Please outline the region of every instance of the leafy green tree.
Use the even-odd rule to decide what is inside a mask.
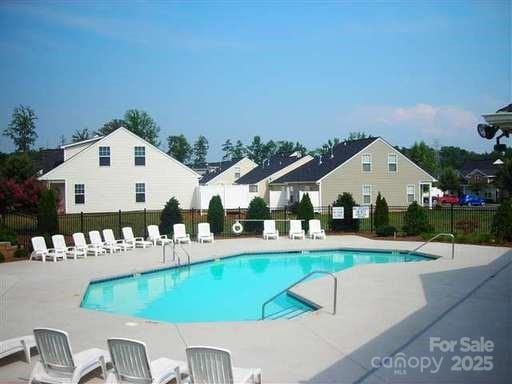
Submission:
[[[385,198],[381,196],[379,191],[376,200],[374,216],[374,224],[375,228],[377,228],[389,225],[389,210],[387,202]]]
[[[410,159],[414,162],[420,167],[431,174],[435,174],[438,168],[437,155],[435,149],[428,146],[425,142],[421,141],[422,142],[417,142],[407,151]]]
[[[126,128],[140,137],[147,141],[153,145],[158,147],[160,145],[159,136],[160,128],[153,119],[147,112],[135,109],[131,109],[126,112],[124,116],[124,120],[126,124]]]
[[[418,235],[422,233],[429,233],[433,231],[432,227],[429,223],[426,209],[420,206],[417,202],[412,202],[409,206],[404,216],[404,221],[403,230],[406,234],[410,236],[414,236]]]
[[[337,200],[333,202],[333,207],[344,207],[344,219],[330,219],[330,228],[335,231],[352,231],[357,232],[359,229],[359,224],[360,224],[358,219],[353,219],[352,212],[353,208],[356,204],[356,203],[351,194],[347,192],[345,192],[338,196]]]
[[[492,233],[496,238],[499,242],[508,241],[512,241],[512,200],[508,199],[503,202],[498,208],[493,219],[491,230]]]
[[[487,185],[487,183],[484,179],[478,178],[479,179],[473,178],[469,180],[468,187],[471,192],[479,194]]]
[[[224,153],[222,160],[232,160],[233,150],[234,147],[230,139],[227,139],[222,146],[222,150]]]
[[[512,159],[510,160],[506,160],[503,165],[501,165],[499,170],[496,176],[496,184],[506,196],[512,197]]]
[[[186,138],[183,134],[178,135],[170,136],[167,138],[168,143],[168,154],[184,164],[188,162],[190,158],[192,153],[192,149]]]
[[[439,187],[444,191],[448,190],[454,193],[458,193],[460,186],[460,181],[459,177],[457,173],[452,167],[446,167],[442,169],[439,179]]]
[[[263,160],[265,160],[266,156],[265,145],[262,141],[260,136],[254,136],[254,137],[250,145],[247,146],[247,150],[249,158],[258,164],[262,164]]]
[[[249,219],[254,219],[263,220],[271,218],[270,211],[264,199],[260,197],[256,197],[251,200],[249,205],[246,218]],[[246,230],[249,232],[263,232],[263,222],[253,222],[249,221],[245,223]]]
[[[348,141],[352,141],[356,140],[369,138],[373,137],[373,136],[364,132],[356,131],[352,132],[349,132],[349,135],[348,135],[346,140]]]
[[[460,169],[466,161],[475,159],[479,156],[475,152],[471,152],[461,148],[453,146],[442,146],[439,151],[439,157],[440,165],[443,169],[445,168]]]
[[[303,156],[307,153],[307,149],[303,145],[298,142],[294,143],[290,141],[278,141],[277,144],[277,148],[275,152],[276,155],[285,156],[289,156],[294,153],[298,152]]]
[[[193,166],[197,168],[205,168],[207,164],[206,157],[207,159],[207,154],[209,149],[209,145],[208,141],[205,136],[200,135],[194,144],[193,148],[193,152],[194,156]]]
[[[336,145],[340,143],[340,139],[335,137],[335,138],[329,140],[319,148],[316,149],[309,152],[310,155],[315,156],[319,155],[322,156],[329,155],[331,154],[333,149]]]
[[[11,117],[11,121],[7,128],[6,128],[2,134],[12,139],[16,149],[16,151],[23,152],[28,152],[38,136],[36,132],[35,122],[38,119],[35,113],[31,107],[20,105],[19,107],[15,107]]]
[[[59,226],[58,219],[56,199],[56,195],[52,189],[46,189],[41,193],[40,200],[38,206],[38,211],[37,215],[38,223],[38,232],[43,235],[48,236],[58,233]]]
[[[298,205],[297,210],[297,219],[304,220],[304,229],[306,232],[309,228],[309,220],[313,219],[314,217],[314,209],[308,193],[305,193],[302,198]]]
[[[166,204],[164,208],[161,213],[159,227],[160,233],[165,234],[169,234],[173,232],[173,225],[178,223],[182,223],[183,219],[182,212],[179,205],[179,201],[173,196]]]
[[[247,155],[247,150],[243,144],[240,140],[237,140],[236,144],[233,146],[231,159],[234,160],[239,160],[243,158]]]
[[[74,143],[90,139],[91,137],[92,139],[92,132],[90,132],[88,128],[84,128],[80,129],[76,129],[71,138],[72,142]]]
[[[105,136],[111,133],[117,129],[121,127],[126,127],[126,123],[124,120],[120,119],[112,119],[104,124],[102,128],[98,129],[96,133],[101,136]]]
[[[219,195],[215,195],[210,199],[207,216],[207,220],[210,225],[210,228],[213,233],[216,234],[222,233],[224,229],[224,222],[225,214],[223,206],[222,201]]]
[[[13,179],[18,183],[28,179],[35,174],[34,164],[30,157],[29,157],[27,153],[21,153],[8,156],[6,160],[2,163],[1,173],[2,177],[8,179]]]

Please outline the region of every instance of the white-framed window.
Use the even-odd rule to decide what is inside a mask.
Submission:
[[[136,183],[135,186],[136,202],[144,202],[146,201],[145,194],[145,183]]]
[[[135,166],[145,166],[146,164],[145,159],[146,161],[145,152],[145,147],[143,146],[135,146],[134,149],[134,160]]]
[[[74,190],[75,204],[85,204],[85,185],[83,184],[75,184],[74,186]]]
[[[234,172],[234,176],[235,180],[239,179],[241,176],[241,174],[240,167],[235,167]]]
[[[99,149],[99,165],[102,166],[110,166],[111,160],[111,156],[110,147],[108,146],[100,146]]]
[[[407,203],[410,204],[414,202],[416,200],[415,195],[415,185],[407,185],[406,193],[407,195]]]
[[[388,172],[391,173],[396,173],[397,171],[397,166],[398,158],[397,154],[393,153],[389,154],[388,155]]]
[[[252,184],[254,185],[249,185],[249,192],[253,193],[257,193],[258,191],[258,185],[256,184]]]
[[[363,154],[362,157],[362,171],[365,172],[371,172],[372,170],[372,158],[371,154]]]
[[[363,185],[362,188],[362,204],[365,205],[370,205],[372,201],[372,186],[370,185]]]

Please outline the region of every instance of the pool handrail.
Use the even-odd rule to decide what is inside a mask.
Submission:
[[[337,295],[338,281],[337,276],[333,273],[328,271],[320,270],[315,270],[302,277],[302,278],[290,285],[263,303],[261,310],[261,320],[265,319],[265,306],[275,299],[280,295],[286,292],[302,282],[311,276],[315,274],[322,274],[327,275],[333,278],[334,285],[333,286],[333,309],[332,314],[334,315],[336,314],[337,300]]]
[[[179,245],[182,251],[186,254],[188,263],[189,266],[191,262],[190,253],[184,248],[182,243],[178,243],[174,242],[172,244],[172,248],[173,261],[177,259],[178,263],[178,265],[181,265],[181,260],[179,256],[178,254],[177,256],[176,249],[177,245]],[[164,265],[166,262],[166,247],[171,244],[169,243],[164,243],[162,246],[162,251],[163,255],[162,262]]]
[[[455,237],[454,234],[450,233],[439,233],[434,236],[417,247],[413,250],[409,251],[408,254],[412,254],[433,241],[434,240],[442,236],[451,238],[451,259],[454,260],[455,241]]]

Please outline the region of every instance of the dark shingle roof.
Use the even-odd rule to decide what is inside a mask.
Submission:
[[[34,160],[35,166],[35,170],[44,174],[48,172],[59,165],[64,162],[64,151],[61,149],[46,149],[39,152]]]
[[[512,104],[510,104],[496,111],[496,113],[505,112],[512,112]]]
[[[255,184],[277,172],[295,162],[301,158],[294,156],[284,157],[286,156],[274,156],[265,161],[263,165],[260,165],[249,172],[237,180],[235,184]]]
[[[225,161],[215,162],[208,163],[208,167],[216,168],[215,170],[206,172],[199,181],[200,184],[205,184],[228,169],[232,167],[232,166],[240,161],[240,159],[236,160],[229,160]]]
[[[463,176],[467,176],[470,173],[475,170],[479,170],[487,176],[495,176],[498,170],[498,166],[493,164],[495,160],[487,159],[481,160],[469,160],[464,163],[460,170],[460,171]]]
[[[312,160],[272,182],[274,183],[297,182],[315,182],[345,162],[353,156],[375,141],[377,137],[362,139],[339,143],[333,148],[332,155],[328,154],[320,157],[318,156]]]

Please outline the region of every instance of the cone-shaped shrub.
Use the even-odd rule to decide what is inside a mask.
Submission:
[[[168,234],[172,233],[174,224],[181,223],[183,222],[183,218],[181,210],[179,206],[179,201],[173,196],[166,204],[164,208],[161,213],[159,229],[161,234]]]
[[[375,228],[377,228],[389,225],[389,209],[385,198],[381,196],[380,192],[379,192],[376,199],[375,209],[374,216],[374,224]]]
[[[271,218],[270,211],[265,201],[260,197],[256,197],[252,199],[249,205],[247,213],[247,219],[255,219],[262,220]],[[263,232],[263,222],[253,222],[249,221],[244,224],[245,228],[248,232]]]
[[[46,189],[42,191],[38,205],[38,211],[37,215],[38,221],[38,230],[39,234],[43,235],[48,237],[54,234],[58,233],[58,218],[56,200],[56,195],[52,189]]]
[[[337,200],[333,204],[334,207],[344,207],[344,219],[330,219],[330,225],[331,229],[335,231],[352,231],[357,232],[359,229],[359,220],[353,219],[352,214],[352,209],[356,204],[351,194],[347,192],[342,193],[344,194],[338,195]]]
[[[415,201],[410,204],[404,216],[404,221],[403,230],[406,234],[410,236],[414,236],[418,235],[422,233],[431,233],[433,230],[432,226],[429,224],[426,210],[422,207]]]
[[[305,193],[302,198],[297,208],[297,218],[303,220],[304,227],[302,228],[306,231],[308,231],[309,227],[309,220],[314,218],[314,213],[313,206],[308,193]]]
[[[222,201],[219,195],[216,195],[211,198],[208,209],[207,220],[210,225],[210,229],[212,233],[217,234],[222,233],[224,229],[224,221],[225,215],[223,206]]]

